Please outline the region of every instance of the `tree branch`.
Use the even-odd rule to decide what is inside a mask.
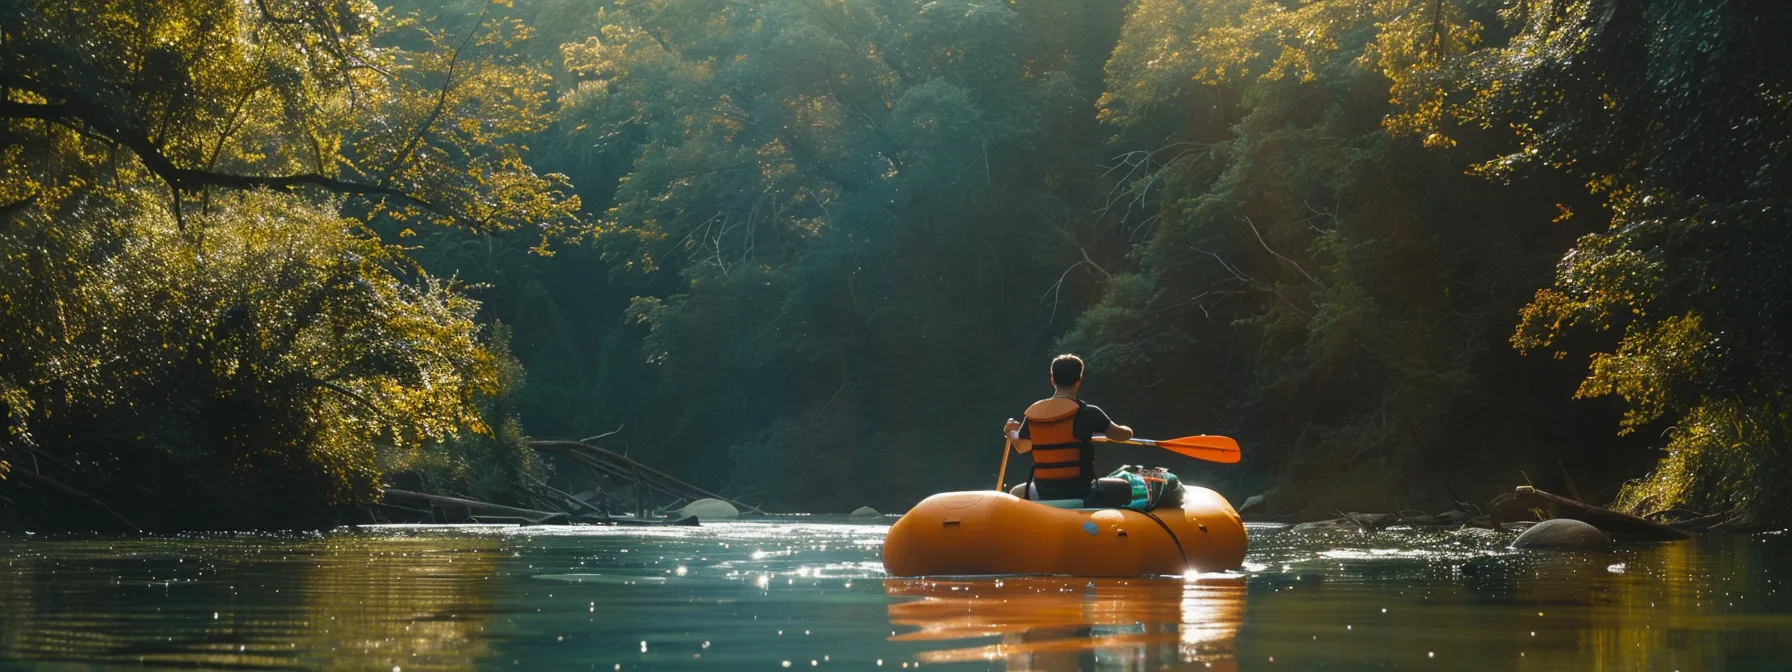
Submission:
[[[1324,287],[1324,285],[1296,262],[1271,248],[1249,217],[1237,217],[1241,221],[1246,222],[1264,249],[1277,258],[1288,263],[1314,284]]]
[[[6,204],[0,205],[0,219],[9,218],[22,211],[35,202],[39,197],[42,191],[34,189],[31,194],[21,199]]]
[[[381,186],[387,184],[400,167],[406,162],[445,110],[450,93],[455,85],[454,76],[461,53],[483,27],[490,8],[488,4],[473,28],[452,51],[448,62],[442,86],[438,94],[436,103],[429,114],[415,130],[402,149],[394,155],[392,161],[386,168],[380,182]]]
[[[581,439],[578,440],[579,443],[592,443],[598,440],[620,433],[627,423],[624,423],[614,430],[594,436]]]
[[[349,181],[318,173],[307,173],[277,176],[240,175],[181,167],[168,157],[142,132],[91,106],[70,102],[38,104],[0,101],[0,118],[33,119],[59,123],[84,133],[90,133],[117,143],[131,150],[151,172],[164,180],[172,189],[192,191],[207,186],[241,190],[266,189],[286,191],[303,186],[311,186],[342,194],[366,196],[389,196],[405,200],[432,210],[430,203],[394,187]]]
[[[299,25],[303,22],[297,19],[283,18],[278,16],[273,13],[270,7],[266,4],[266,0],[256,0],[256,4],[263,19],[269,23],[283,25]]]
[[[386,418],[386,414],[378,407],[364,397],[355,392],[335,383],[315,378],[308,378],[305,382],[319,388],[335,392],[356,403],[382,419]]]
[[[1100,273],[1103,280],[1111,279],[1111,274],[1093,260],[1087,252],[1085,248],[1078,248],[1084,260],[1091,268]]]
[[[73,498],[83,500],[103,511],[132,531],[141,532],[141,528],[136,525],[100,500],[84,492],[30,470],[21,469],[16,472],[23,479]]]

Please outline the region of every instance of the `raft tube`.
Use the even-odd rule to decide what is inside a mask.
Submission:
[[[1060,509],[992,490],[934,494],[920,503],[893,524],[882,547],[885,570],[893,576],[1062,575],[1097,577],[1125,577],[1223,571],[1241,567],[1248,539],[1239,515],[1225,499],[1210,489],[1185,485],[1184,504],[1178,508],[1159,508],[1147,513],[1121,509]]]

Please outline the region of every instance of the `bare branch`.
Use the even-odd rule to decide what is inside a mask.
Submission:
[[[626,422],[620,425],[615,430],[594,436],[585,438],[579,440],[580,443],[590,443],[620,433],[626,425]]]
[[[1078,248],[1084,260],[1092,268],[1100,273],[1102,279],[1106,280],[1111,278],[1111,274],[1093,260],[1084,248]]]
[[[1066,268],[1059,278],[1046,293],[1042,294],[1038,302],[1043,304],[1048,293],[1052,298],[1052,310],[1047,322],[1054,321],[1062,286],[1070,273],[1080,267],[1088,267],[1098,274],[1099,279],[1105,281],[1111,279],[1111,274],[1100,266],[1090,257],[1085,249],[1079,248],[1083,259]]]
[[[1303,201],[1303,205],[1317,217],[1322,217],[1330,220],[1334,229],[1340,227],[1341,223],[1336,213],[1332,210],[1323,210],[1313,207],[1309,202]],[[1308,227],[1319,233],[1326,233],[1326,231],[1309,223]],[[1312,218],[1308,218],[1303,222],[1310,222]]]
[[[1197,248],[1190,248],[1195,251],[1204,254],[1213,258],[1230,274],[1236,279],[1242,282],[1249,284],[1256,283],[1255,279],[1251,277],[1227,263],[1225,260],[1215,253]]]
[[[1154,150],[1137,150],[1124,153],[1114,157],[1115,165],[1107,167],[1102,176],[1107,177],[1124,167],[1126,171],[1105,194],[1107,201],[1095,211],[1103,217],[1117,205],[1124,202],[1126,207],[1121,216],[1122,220],[1130,216],[1135,208],[1143,209],[1152,186],[1165,178],[1173,166],[1185,158],[1211,146],[1190,141],[1170,142]],[[1159,160],[1158,155],[1174,150],[1174,154],[1166,160]]]
[[[461,53],[484,26],[490,7],[488,3],[475,25],[455,48],[450,55],[442,86],[438,94],[436,103],[430,113],[414,131],[401,150],[393,155],[391,162],[387,165],[380,181],[381,186],[387,184],[403,163],[407,161],[445,110],[448,98],[455,85],[454,75]]]
[[[1059,278],[1046,293],[1052,295],[1052,311],[1050,317],[1048,317],[1048,323],[1054,320],[1062,285],[1069,274],[1077,268],[1090,262],[1085,261],[1079,261],[1066,268]],[[1039,303],[1044,303],[1045,299],[1045,293],[1039,298]]]
[[[1324,285],[1295,261],[1281,254],[1270,247],[1250,218],[1241,216],[1236,218],[1248,225],[1257,239],[1266,251],[1291,265],[1310,281],[1323,288]]]

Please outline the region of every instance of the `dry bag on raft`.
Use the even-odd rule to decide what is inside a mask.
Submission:
[[[1119,507],[1139,511],[1147,511],[1160,507],[1170,507],[1181,506],[1183,495],[1183,489],[1176,475],[1161,467],[1123,466],[1106,477],[1124,480],[1131,484],[1132,498],[1130,502]]]

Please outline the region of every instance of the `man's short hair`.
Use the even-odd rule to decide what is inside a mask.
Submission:
[[[1081,380],[1084,372],[1084,362],[1078,356],[1071,354],[1062,354],[1052,360],[1050,369],[1053,383],[1058,386],[1069,386]]]

